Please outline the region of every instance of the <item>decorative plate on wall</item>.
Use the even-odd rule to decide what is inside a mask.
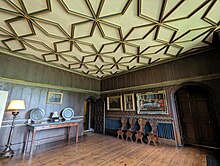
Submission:
[[[45,111],[43,109],[35,108],[33,110],[32,108],[30,115],[30,119],[34,122],[38,122],[42,121],[45,115]]]
[[[74,110],[71,108],[65,108],[61,113],[62,117],[66,120],[71,120],[74,116]]]

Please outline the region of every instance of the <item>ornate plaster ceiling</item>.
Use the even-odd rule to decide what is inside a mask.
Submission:
[[[0,0],[0,46],[1,50],[7,50],[24,57],[53,64],[88,75],[101,78],[106,76],[144,66],[180,56],[184,53],[198,48],[202,48],[211,45],[213,31],[220,29],[220,0],[113,0]]]

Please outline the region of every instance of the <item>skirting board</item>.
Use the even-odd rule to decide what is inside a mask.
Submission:
[[[158,137],[160,138],[158,139],[161,144],[169,145],[173,146],[177,146],[175,140],[163,138]]]
[[[54,142],[59,141],[66,140],[67,136],[66,133],[65,135],[61,135],[53,137],[45,138],[43,139],[39,139],[35,140],[35,148],[39,145],[43,145],[45,144]],[[17,151],[22,150],[23,146],[24,146],[24,142],[19,142],[21,143],[12,144],[11,147],[12,149]],[[74,135],[72,134],[71,138],[70,136],[71,141],[73,141],[74,143],[75,139],[75,133]],[[28,144],[27,151],[29,152],[31,141],[29,139]],[[5,146],[1,146],[0,148],[0,152],[1,151],[5,149]],[[83,135],[83,132],[81,132],[80,134],[79,132],[79,137]]]

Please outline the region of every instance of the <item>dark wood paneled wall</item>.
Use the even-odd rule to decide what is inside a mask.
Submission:
[[[182,80],[181,83],[191,81],[190,78],[196,78],[200,77],[200,82],[207,86],[214,91],[213,101],[215,106],[215,110],[220,124],[220,114],[218,110],[220,109],[220,105],[219,101],[220,97],[220,91],[218,87],[220,87],[220,58],[218,50],[211,50],[211,51],[200,53],[196,55],[186,57],[178,60],[165,63],[151,67],[125,74],[122,74],[115,77],[103,79],[101,82],[102,97],[105,99],[109,96],[114,95],[122,95],[126,93],[135,93],[156,91],[161,90],[165,90],[167,95],[168,101],[168,115],[152,115],[160,119],[161,117],[169,119],[173,118],[172,103],[170,96],[170,90],[179,84],[178,80]],[[126,116],[130,116],[125,112],[117,112],[107,111],[106,115],[111,117]],[[207,76],[217,74],[218,78],[213,77],[209,80],[202,80]],[[139,116],[136,112],[131,115],[134,116]],[[163,84],[163,82],[171,82],[171,84]],[[145,117],[151,117],[151,115],[145,115]],[[155,86],[148,87],[150,84]]]
[[[18,79],[16,80],[21,80],[38,83],[53,85],[60,86],[76,88],[89,90],[98,91],[100,90],[100,81],[96,79],[90,78],[59,69],[34,62],[23,59],[17,58],[12,56],[6,55],[0,53],[0,77]]]
[[[184,79],[201,76],[207,76],[213,74],[220,73],[220,64],[219,66],[220,59],[219,52],[216,51],[218,50],[211,50],[213,51],[206,52],[176,60],[177,61],[173,61],[154,66],[140,70],[125,74],[117,75],[119,76],[103,79],[101,82],[101,91],[114,90],[116,89],[132,87],[137,86],[157,83],[169,81],[174,81],[180,79]]]
[[[76,116],[83,116],[84,108],[84,102],[88,96],[92,96],[98,99],[98,95],[100,88],[100,80],[94,79],[79,75],[73,73],[37,63],[30,61],[18,58],[11,56],[0,54],[0,90],[10,91],[7,102],[9,103],[12,99],[21,99],[25,100],[26,109],[21,111],[17,117],[15,123],[16,125],[12,141],[12,149],[21,149],[24,139],[25,132],[26,128],[25,123],[29,117],[30,110],[37,107],[45,110],[46,113],[45,120],[49,117],[52,112],[57,111],[59,112],[66,107],[70,107],[74,109]],[[40,132],[37,136],[38,143],[43,144],[41,143],[49,142],[66,138],[66,129],[57,129]],[[3,121],[3,125],[0,131],[0,151],[3,150],[4,146],[7,142],[8,137],[12,118],[11,112],[5,110]],[[63,101],[61,105],[53,104],[47,104],[46,101],[48,91],[54,91],[63,93]],[[83,130],[83,125],[80,125],[80,134]],[[26,85],[22,85],[22,81],[28,82]],[[10,82],[7,82],[7,79],[10,79]],[[56,89],[53,89],[53,86],[56,86]],[[81,91],[86,90],[88,91]]]
[[[215,79],[213,80],[209,80],[201,82],[202,83],[208,87],[211,93],[211,99],[213,104],[213,108],[218,122],[220,128],[220,79]]]

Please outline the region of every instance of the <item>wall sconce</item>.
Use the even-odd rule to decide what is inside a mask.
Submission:
[[[14,126],[14,121],[17,115],[19,114],[19,110],[25,109],[25,105],[23,100],[12,100],[9,105],[7,109],[8,110],[12,112],[13,118],[11,127],[8,139],[5,150],[4,151],[0,153],[0,157],[13,157],[14,153],[15,152],[11,149],[11,145],[12,137],[15,125]]]

